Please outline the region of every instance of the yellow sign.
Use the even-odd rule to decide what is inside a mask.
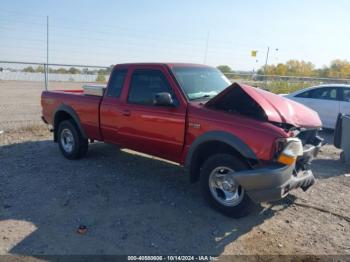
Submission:
[[[251,56],[254,57],[258,56],[257,55],[257,52],[259,51],[256,50],[252,50],[251,52]]]

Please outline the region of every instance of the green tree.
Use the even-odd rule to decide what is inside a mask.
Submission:
[[[105,83],[106,82],[106,78],[105,75],[101,74],[98,74],[96,79],[96,83],[97,82]]]
[[[35,71],[33,67],[31,66],[29,66],[25,68],[21,71],[25,72],[34,73]]]
[[[44,71],[45,71],[43,66],[39,65],[41,66],[37,66],[35,69],[35,72],[40,73],[44,73]]]
[[[275,73],[277,75],[281,75],[283,76],[287,74],[287,69],[286,65],[285,65],[281,63],[280,63],[276,66]]]
[[[315,71],[315,75],[319,77],[328,77],[329,75],[329,67],[325,66],[321,67],[323,68],[317,69]]]
[[[315,66],[310,62],[301,61],[297,60],[290,60],[285,63],[286,64],[280,63],[277,66],[273,65],[267,65],[266,68],[266,74],[271,75],[281,75],[300,76],[313,76],[317,75],[317,71],[315,70]],[[265,65],[258,70],[259,75],[260,74],[264,74],[265,72]]]
[[[276,73],[276,66],[274,65],[267,65],[266,67],[266,71],[265,73],[265,68],[264,66],[263,73],[263,74],[270,75],[275,75]]]
[[[322,68],[316,69],[313,63],[300,60],[290,60],[285,63],[286,64],[280,63],[277,66],[273,65],[267,65],[266,69],[266,73],[270,75],[302,76],[309,77],[321,77],[344,78],[350,78],[350,62],[346,60],[336,59],[331,62],[329,66],[323,66]],[[258,70],[258,74],[265,74],[265,67],[263,66]]]
[[[216,67],[218,68],[216,69],[218,69],[224,74],[231,73],[233,72],[231,68],[227,65],[220,65]]]
[[[288,75],[295,76],[313,76],[314,74],[315,66],[310,62],[301,61],[295,60],[290,60],[286,62],[287,72]]]
[[[63,74],[67,74],[68,73],[67,69],[63,68],[59,68],[55,70],[56,73]]]
[[[68,71],[68,73],[73,74],[79,74],[82,72],[80,70],[74,67],[71,67]]]
[[[338,59],[332,61],[328,71],[328,77],[347,78],[349,78],[350,76],[350,62],[346,60],[342,60]]]

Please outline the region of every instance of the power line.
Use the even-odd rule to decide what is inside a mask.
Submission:
[[[130,46],[134,46],[138,47],[148,45],[153,48],[164,47],[165,44],[153,39],[143,39],[143,43],[141,46],[139,40],[143,38],[134,38],[134,41],[127,41],[127,38],[122,38],[117,41],[108,40],[104,39],[98,39],[90,37],[79,37],[79,40],[84,39],[91,40],[91,43],[84,41],[75,45],[80,47],[85,46],[97,46],[111,48],[118,48],[118,46],[123,45]],[[74,46],[72,42],[68,42],[62,39],[62,35],[68,37],[71,35],[62,34],[58,35],[52,35],[51,33],[52,38],[52,42],[54,45],[59,44],[63,44],[69,47]],[[24,39],[19,37],[10,36],[6,38],[9,40],[19,40],[23,43],[27,42],[42,42],[44,45],[44,39],[31,38],[29,37]],[[198,45],[193,45],[185,43],[170,41],[166,43],[166,46],[186,46],[195,49],[202,47]]]
[[[133,34],[129,35],[124,33],[117,33],[112,35],[110,34],[106,36],[109,38],[98,38],[85,35],[81,35],[77,36],[77,34],[69,33],[63,32],[65,33],[60,33],[56,32],[52,34],[53,39],[64,37],[74,37],[77,39],[83,39],[102,42],[105,43],[111,42],[111,44],[115,45],[115,42],[112,43],[113,39],[120,41],[118,42],[128,39],[133,39],[137,40],[142,39],[144,42],[146,38],[148,41],[152,41],[157,45],[159,36],[151,36],[145,37],[145,35],[137,35]],[[232,44],[228,43],[224,44],[217,42],[213,42],[208,48],[208,52],[213,52],[212,50],[216,48],[220,48],[220,50],[225,49],[230,50],[237,49],[237,47],[244,47],[250,50],[255,48],[256,49],[263,49],[258,47],[252,47],[251,45],[239,44],[240,43]],[[188,46],[202,48],[202,43],[191,43],[176,41],[176,45]],[[175,41],[169,38],[163,37],[163,40],[172,43]],[[34,31],[40,33],[40,36],[44,37],[44,27],[41,31]],[[57,43],[68,43],[65,41],[61,41]],[[7,28],[0,25],[0,29]],[[25,40],[30,39],[34,39],[26,37]],[[28,31],[27,27],[25,31]],[[19,39],[23,41],[23,38]],[[11,29],[10,27],[6,29]],[[6,38],[11,38],[10,36]],[[58,40],[53,41],[57,42]],[[37,40],[38,42],[41,40]],[[138,45],[141,43],[137,43]]]
[[[75,45],[71,42],[68,42],[61,38],[70,37],[74,37],[74,34],[67,34],[63,33],[57,34],[57,33],[52,35],[52,45],[62,44],[66,45],[69,43],[69,47],[75,46],[84,47],[90,47],[91,45],[100,47],[113,48],[124,45],[129,46],[141,46],[139,40],[142,39],[143,41],[143,46],[148,45],[159,48],[165,46],[162,42],[161,45],[157,39],[143,39],[137,36],[127,37],[114,36],[110,39],[104,39],[96,38],[85,36],[79,36],[79,38],[73,40],[79,40],[83,39],[93,41],[90,43],[85,41],[79,42]],[[236,50],[230,45],[221,45],[218,47],[217,43],[212,43],[206,52],[220,54],[225,53],[230,53]],[[44,43],[44,33],[39,38],[27,37],[24,39],[21,37],[7,36],[6,39],[14,40],[23,42],[31,42]],[[178,42],[170,41],[170,40],[166,42],[168,46],[180,46],[189,47],[192,49],[201,49],[203,45]],[[247,55],[243,55],[247,58],[250,48],[247,48]],[[134,39],[134,42],[129,42],[131,41],[127,39]],[[113,41],[114,38],[117,41]]]
[[[89,46],[85,45],[58,46],[55,44],[51,44],[52,48],[51,47],[51,52],[60,51],[63,53],[67,51],[67,50],[72,51],[75,53],[88,54],[88,52],[95,54],[106,54],[117,53],[121,50],[125,48],[130,48],[130,46],[136,47],[136,50],[140,51],[157,50],[157,52],[177,53],[181,52],[183,54],[191,55],[194,51],[198,51],[194,48],[192,51],[187,49],[185,50],[175,50],[166,47],[162,48],[154,45],[140,45],[136,43],[118,43],[118,46],[114,45],[115,46],[105,46],[107,45],[101,46],[109,49],[105,51],[99,51],[95,49],[88,51],[83,51],[81,47],[89,48]],[[26,44],[20,45],[19,44],[13,45],[8,45],[1,43],[0,44],[1,47],[8,48],[13,50],[17,49],[32,50],[44,50],[42,49],[45,43],[46,42],[42,41],[43,45],[42,47],[30,46]],[[131,48],[131,52],[135,52],[135,48],[133,51]]]
[[[92,32],[106,35],[107,34],[114,33],[116,29],[117,30],[118,30],[120,34],[120,31],[125,31],[128,33],[136,30],[140,30],[140,27],[136,28],[128,27],[124,27],[117,25],[110,25],[94,23],[89,23],[88,21],[79,19],[72,19],[81,22],[81,26],[69,26],[57,24],[55,22],[54,16],[51,23],[51,28],[56,28],[60,29],[61,28],[71,30],[82,31],[80,30],[91,32],[91,28],[87,28],[83,27],[89,24],[94,27],[98,26],[104,28],[111,28],[114,30],[112,31],[103,31],[94,29]],[[148,28],[148,34],[146,35],[153,34],[161,34],[160,37],[164,37],[168,34],[168,37],[181,36],[186,36],[186,38],[188,38],[188,34],[174,33],[170,33],[163,31],[162,32],[156,31],[150,31]],[[30,22],[22,20],[16,19],[16,20],[12,22],[23,24],[29,25],[28,24],[45,27],[45,22],[40,23]],[[195,37],[191,36],[192,41],[193,40],[200,41],[204,41],[205,39],[206,38],[200,37]],[[0,16],[0,20],[7,21],[9,20],[7,18],[7,20]],[[61,18],[65,20],[63,21],[72,20],[71,18]]]
[[[17,14],[22,16],[26,16],[37,17],[45,18],[45,16],[43,15],[36,14],[30,13],[32,14],[21,12],[20,12],[12,10],[5,9],[1,9],[0,12],[1,13],[10,13]]]
[[[57,26],[55,24],[51,26],[52,30],[56,32],[52,34],[53,39],[64,36],[67,37],[77,37],[77,34],[58,33],[57,34],[57,30],[61,30],[65,28],[71,31],[79,31],[80,34],[82,30],[88,32],[93,31],[94,34],[103,34],[105,37],[103,38],[90,37],[85,35],[80,35],[79,38],[83,38],[88,40],[99,41],[106,43],[106,37],[110,39],[116,38],[119,42],[121,38],[124,40],[127,38],[134,39],[142,39],[143,42],[145,38],[156,43],[154,44],[158,44],[156,39],[162,38],[166,41],[172,42],[175,40],[166,36],[162,33],[162,35],[152,35],[149,33],[139,33],[136,36],[135,33],[130,33],[130,28],[125,28],[118,26],[113,26],[109,25],[108,27],[112,27],[114,29],[119,28],[114,32],[108,31],[94,30],[76,27],[68,26]],[[235,44],[222,44],[217,42],[212,44],[207,48],[206,52],[213,53],[218,51],[213,51],[213,47],[220,47],[220,49],[226,48],[231,51],[233,48],[238,46],[243,47],[249,47],[248,45],[240,44],[235,43]],[[176,44],[177,45],[196,47],[202,46],[203,43],[193,44],[185,42],[177,41]],[[190,41],[202,41],[202,38],[191,38]],[[123,30],[124,28],[128,32],[120,32],[119,30]],[[70,19],[78,21],[80,19]],[[44,26],[44,23],[39,25]],[[172,38],[175,35],[171,34]],[[251,44],[249,46],[252,50]],[[86,24],[86,21],[83,23]]]
[[[175,43],[174,39],[158,36],[148,36],[148,37],[140,35],[130,34],[121,33],[117,33],[113,35],[108,35],[104,38],[99,38],[83,35],[79,35],[71,33],[61,33],[53,32],[52,35],[53,38],[67,37],[71,37],[74,39],[84,39],[94,41],[99,41],[105,43],[114,39],[120,42],[121,40],[130,39],[141,40],[144,42],[145,40],[154,42],[156,44],[160,42],[158,41],[163,41],[173,43]],[[177,41],[176,40],[176,45],[189,46],[194,46],[198,45],[199,46],[201,44],[193,44],[185,42]],[[42,30],[40,35],[44,37],[44,30]],[[29,39],[31,39],[26,37],[25,39],[22,38],[21,40]],[[0,26],[0,29],[3,29],[3,26]],[[140,41],[136,44],[140,45]],[[12,38],[8,36],[7,38]],[[164,39],[159,39],[162,38]]]
[[[10,20],[3,17],[0,17],[0,21],[10,22],[16,24],[21,24],[39,26],[45,26],[45,24],[43,23],[39,23],[28,21],[23,21],[22,19],[22,21],[17,19],[15,20],[11,20],[10,18]]]

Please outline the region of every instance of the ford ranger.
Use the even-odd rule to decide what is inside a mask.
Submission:
[[[41,98],[43,121],[52,126],[53,137],[63,155],[69,159],[78,159],[87,153],[89,142],[96,140],[114,144],[175,162],[185,167],[191,182],[200,181],[203,195],[210,205],[225,214],[234,217],[246,215],[252,203],[278,200],[284,197],[293,189],[300,188],[305,191],[315,182],[310,164],[322,145],[322,139],[316,134],[322,125],[317,113],[302,105],[264,90],[237,83],[231,83],[218,69],[203,65],[172,63],[135,63],[115,65],[106,88],[102,86],[88,87],[84,90],[44,91]]]

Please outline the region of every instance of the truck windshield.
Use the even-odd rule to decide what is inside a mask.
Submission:
[[[218,69],[209,67],[173,67],[172,71],[176,79],[183,90],[187,96],[189,100],[210,99],[219,93],[227,87],[231,85],[231,83]]]

